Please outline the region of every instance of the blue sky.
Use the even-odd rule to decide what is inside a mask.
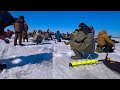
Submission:
[[[15,17],[20,17],[18,16],[22,15],[24,16],[26,21],[29,26],[29,31],[31,31],[35,29],[39,30],[40,29],[45,31],[49,28],[52,31],[56,32],[58,30],[62,33],[70,32],[70,33],[74,31],[77,27],[78,28],[79,23],[83,22],[87,24],[89,26],[91,26],[92,25],[95,29],[96,36],[100,30],[101,31],[102,29],[106,29],[109,35],[116,36],[120,36],[120,11],[8,11]],[[5,30],[9,28],[10,30],[14,30],[13,26],[9,26],[5,28]]]

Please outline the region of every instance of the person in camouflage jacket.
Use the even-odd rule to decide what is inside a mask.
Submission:
[[[95,47],[95,42],[94,35],[91,31],[90,29],[86,24],[82,23],[79,25],[79,32],[78,33],[70,42],[71,49],[74,51],[75,55],[76,56],[71,56],[71,59],[82,59],[83,58],[82,55],[84,53],[90,53],[88,54],[93,53],[94,53]]]

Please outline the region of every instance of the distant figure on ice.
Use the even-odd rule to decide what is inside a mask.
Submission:
[[[76,56],[71,56],[71,59],[80,59],[84,58],[82,57],[83,55],[81,54],[85,53],[89,53],[88,54],[94,53],[95,47],[95,43],[94,36],[90,29],[86,24],[82,23],[80,23],[79,28],[79,32],[78,33],[70,42],[71,49],[74,51],[75,55]]]
[[[22,33],[23,38],[23,42],[25,42],[25,39],[28,43],[28,33],[27,35],[28,29],[28,24],[27,26],[26,22],[24,22],[24,29]]]
[[[36,42],[36,44],[38,44],[42,42],[44,37],[43,33],[40,29],[37,33]]]
[[[22,41],[22,33],[24,29],[24,16],[20,16],[19,19],[16,20],[14,24],[15,35],[14,42],[14,46],[18,45],[17,43],[17,39],[19,39],[19,45],[20,45],[23,46]]]
[[[70,35],[67,31],[66,38],[66,40],[70,40]]]
[[[44,35],[45,40],[50,40],[49,37],[49,33],[47,32],[45,32]]]
[[[51,33],[50,29],[47,30],[48,36],[50,39],[51,40],[53,40],[52,35],[52,31]]]
[[[55,36],[57,40],[57,42],[61,42],[61,35],[59,31],[58,30]]]
[[[63,40],[65,40],[65,33],[61,33],[63,34],[61,35]]]
[[[98,43],[96,51],[99,52],[114,52],[114,49],[112,48],[115,48],[115,43],[111,40],[107,34],[107,31],[106,30],[102,30],[102,31],[98,33],[97,41]]]

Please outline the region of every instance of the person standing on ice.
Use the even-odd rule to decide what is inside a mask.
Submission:
[[[57,40],[57,42],[61,42],[61,37],[62,39],[60,32],[58,30],[55,36]]]
[[[14,42],[14,46],[18,45],[17,43],[17,39],[19,39],[19,45],[20,45],[23,46],[22,41],[22,33],[24,29],[24,24],[25,20],[24,22],[24,16],[20,16],[15,22],[14,25],[15,35]]]
[[[27,26],[26,22],[24,22],[24,29],[22,33],[23,38],[23,42],[25,42],[25,39],[28,43],[28,33],[27,35],[28,29],[28,24]]]
[[[71,59],[82,59],[83,58],[82,55],[84,53],[94,53],[95,48],[95,44],[94,35],[91,31],[89,27],[85,24],[84,23],[80,23],[79,27],[79,31],[78,34],[74,37],[72,41],[70,41],[70,45],[72,50],[74,51],[75,55],[76,56],[71,56]]]

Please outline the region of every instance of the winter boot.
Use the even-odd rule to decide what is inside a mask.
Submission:
[[[78,59],[82,59],[82,57],[75,56],[71,56],[71,59],[77,60]]]
[[[104,53],[103,52],[104,47],[97,45],[96,52],[100,53]]]
[[[18,44],[21,46],[25,46],[25,44]]]
[[[82,53],[81,53],[78,51],[74,49],[73,50],[76,55],[75,56],[71,56],[71,59],[82,59]]]

